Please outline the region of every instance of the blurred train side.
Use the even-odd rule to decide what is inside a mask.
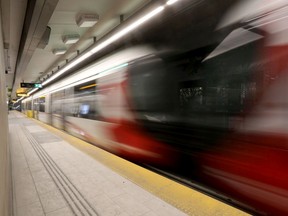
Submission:
[[[161,91],[161,85],[167,78],[165,76],[168,71],[164,70],[160,59],[154,55],[150,48],[144,47],[125,50],[88,67],[74,75],[39,92],[30,99],[25,100],[22,107],[24,112],[33,113],[34,118],[56,127],[103,148],[118,155],[144,163],[148,163],[152,161],[157,164],[174,164],[173,155],[170,155],[174,150],[146,135],[146,132],[138,125],[131,96],[127,89],[128,87],[127,79],[130,70],[134,72],[136,76],[133,79],[137,82],[129,84],[136,85],[137,89],[142,87],[140,80],[144,76],[148,82],[142,88],[142,93],[148,100],[144,102],[148,109],[154,109],[163,110],[167,104],[163,103],[164,99],[154,100],[163,94],[165,84]],[[141,72],[146,68],[149,73],[145,75]],[[155,76],[153,73],[160,74]]]
[[[211,50],[206,47],[180,53],[175,51],[160,52],[148,47],[136,47],[120,51],[79,71],[75,74],[40,91],[24,101],[22,107],[24,112],[32,112],[35,118],[87,141],[127,159],[167,170],[186,179],[196,182],[228,198],[234,203],[257,214],[270,215],[288,215],[288,112],[286,91],[288,93],[288,42],[283,44],[282,30],[273,34],[258,28],[251,29],[251,22],[246,27],[237,27],[221,42]]]

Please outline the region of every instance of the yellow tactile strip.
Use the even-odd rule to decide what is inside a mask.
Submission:
[[[212,216],[239,216],[250,215],[246,213],[219,201],[185,186],[139,166],[103,150],[92,145],[82,140],[72,136],[64,132],[36,120],[34,121],[39,124],[80,150],[84,152],[100,162],[141,187],[186,213],[187,215]]]

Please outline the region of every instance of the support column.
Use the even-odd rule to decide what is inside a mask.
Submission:
[[[4,49],[3,44],[3,29],[1,17],[0,18],[0,126],[0,183],[0,216],[11,216],[11,209],[12,203],[10,202],[11,194],[11,183],[10,179],[11,175],[10,163],[9,162],[10,160],[8,144],[8,116],[7,95],[5,73]]]

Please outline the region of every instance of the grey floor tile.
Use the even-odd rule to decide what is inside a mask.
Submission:
[[[157,213],[151,211],[149,212],[148,212],[140,216],[162,216],[164,215],[155,214]]]
[[[122,194],[125,194],[125,192],[122,188],[117,185],[116,185],[111,182],[106,182],[102,184],[102,190],[105,194],[111,198],[116,197],[117,197]]]
[[[87,172],[85,173],[90,182],[96,184],[101,184],[105,182],[106,180],[104,176],[100,175],[97,171],[92,171],[94,172]],[[84,176],[84,173],[83,174]]]
[[[154,198],[145,202],[144,204],[147,208],[151,209],[151,211],[158,215],[173,216],[185,216],[186,214],[180,211],[174,207],[168,204],[162,200],[158,198]]]
[[[45,167],[42,162],[38,162],[38,163],[29,164],[30,170],[32,173],[35,172],[43,170],[45,170]]]
[[[22,206],[17,208],[17,216],[44,216],[44,214],[43,209],[40,202],[39,201],[34,203],[33,203],[29,205]]]
[[[74,216],[74,215],[70,208],[69,207],[65,207],[65,208],[60,209],[49,213],[45,215],[48,216]]]
[[[43,131],[43,130],[39,132],[35,132],[31,133],[31,134],[37,142],[41,144],[48,143],[58,142],[61,141],[60,138],[59,138],[51,133],[47,132],[49,131]]]
[[[148,191],[146,191],[138,186],[128,181],[128,182],[125,183],[123,189],[125,192],[126,193],[135,198],[139,203],[143,203],[154,198],[153,197]]]
[[[41,132],[45,131],[45,129],[37,125],[28,125],[30,126],[26,126],[27,130],[31,133],[40,132],[41,130]]]
[[[55,211],[62,208],[67,207],[67,204],[61,193],[57,190],[53,191],[52,191],[45,194],[41,194],[40,196],[41,202],[43,206],[44,210],[45,213],[49,213],[53,211]]]
[[[127,212],[132,215],[136,216],[140,216],[150,211],[150,209],[145,206],[137,201],[138,200],[128,194],[122,194],[122,195],[112,198],[112,200],[126,212]]]
[[[52,179],[48,172],[47,173],[46,169],[43,169],[33,172],[32,173],[33,178],[36,184],[36,182],[48,181],[52,181]]]
[[[99,210],[97,209],[107,208],[111,206],[116,205],[116,203],[110,198],[106,195],[104,194],[100,194],[94,197],[94,198],[90,200],[91,205],[96,209]]]
[[[100,216],[133,216],[129,214],[122,209],[118,206],[116,205],[112,205],[114,206],[111,206],[104,208],[99,209],[98,212]]]
[[[92,189],[84,186],[79,186],[79,190],[83,195],[86,199],[90,200],[90,199],[95,197],[96,196],[104,194],[102,193],[104,192],[100,189],[102,188],[98,189],[96,189],[100,187],[93,187]]]
[[[26,152],[25,153],[27,162],[29,166],[30,166],[37,163],[41,163],[41,161],[37,154],[33,151],[35,150],[30,150]]]
[[[19,174],[17,173],[22,171],[20,170],[28,169],[29,167],[27,163],[26,159],[24,155],[20,155],[22,156],[12,156],[12,161],[13,159],[12,166],[13,174]]]
[[[16,172],[13,172],[13,178],[16,183],[24,182],[27,183],[27,181],[33,182],[33,178],[32,180],[31,175],[29,167],[21,169],[19,169],[12,170]]]
[[[39,201],[39,198],[36,190],[35,187],[34,183],[30,183],[22,184],[18,183],[16,184],[15,185],[15,192],[17,207],[28,205],[36,202]]]
[[[45,194],[49,192],[51,192],[57,190],[57,187],[53,180],[51,180],[53,179],[44,181],[36,182],[35,181],[36,188],[39,195]]]

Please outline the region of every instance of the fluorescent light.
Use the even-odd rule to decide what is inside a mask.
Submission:
[[[57,88],[53,89],[50,93],[53,93],[61,90],[66,89],[70,87],[74,87],[74,86],[78,85],[95,80],[101,77],[106,76],[110,74],[115,73],[116,70],[123,68],[128,66],[128,63],[124,63],[124,64],[119,65],[111,68],[100,71],[95,73],[95,75],[88,77],[82,80],[78,81],[75,80],[74,82],[70,80],[66,81],[65,81]]]
[[[164,10],[164,6],[159,6],[159,7],[155,9],[138,20],[125,28],[109,38],[107,40],[93,48],[90,52],[95,53],[101,50],[107,46],[123,36],[129,32],[133,30],[159,13]]]
[[[72,62],[61,69],[54,75],[45,80],[42,84],[42,86],[43,86],[52,81],[64,73],[68,70],[70,69],[84,60],[93,54],[94,53],[88,52],[86,53],[73,61]]]
[[[55,79],[73,67],[92,55],[93,54],[101,50],[113,42],[120,38],[126,34],[139,26],[157,14],[164,10],[164,6],[160,6],[144,16],[138,20],[122,30],[95,47],[90,51],[81,56],[65,66],[61,69],[55,74],[46,80],[42,83],[43,86]]]
[[[165,3],[168,5],[171,5],[178,1],[179,0],[169,0]]]
[[[33,97],[38,97],[42,95],[48,94],[48,92],[52,93],[64,89],[87,82],[98,79],[98,78],[109,75],[109,74],[116,73],[123,68],[128,66],[127,62],[131,62],[131,60],[137,59],[151,54],[155,50],[144,46],[135,47],[126,49],[116,53],[102,60],[98,61],[78,72],[48,87],[49,88],[42,89],[36,93]]]
[[[86,53],[73,61],[70,63],[66,65],[55,74],[46,80],[42,83],[43,86],[55,79],[64,73],[68,70],[75,66],[89,57],[93,54],[101,50],[120,38],[129,32],[133,30],[153,17],[159,13],[164,10],[165,6],[160,6],[158,7],[139,19],[135,22],[125,28],[109,38],[100,44],[96,46]],[[55,52],[58,50],[55,50],[54,54],[56,55],[61,53],[61,52]],[[66,52],[66,50],[62,50],[62,53],[62,54]],[[35,91],[32,91],[27,94],[31,94]]]
[[[17,103],[23,99],[25,98],[23,97],[22,97],[15,102]]]
[[[28,96],[30,96],[30,95],[38,90],[38,88],[33,89],[32,91],[28,92]]]

